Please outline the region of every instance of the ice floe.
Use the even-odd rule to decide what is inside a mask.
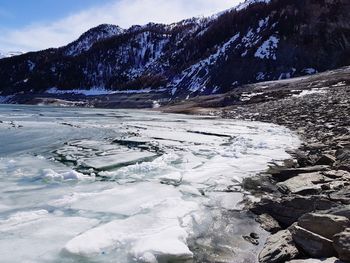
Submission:
[[[227,228],[227,214],[241,210],[241,202],[245,193],[239,188],[243,178],[265,170],[269,162],[287,158],[286,149],[299,145],[298,138],[285,128],[265,123],[225,120],[202,116],[198,117],[157,113],[149,111],[80,109],[64,109],[47,107],[0,106],[0,117],[4,124],[13,122],[22,127],[9,129],[8,125],[0,125],[0,136],[4,139],[0,154],[0,194],[0,252],[4,262],[97,262],[165,262],[171,260],[187,260],[202,252],[190,249],[194,237],[211,234],[221,248],[237,244],[237,253],[250,254],[253,248],[240,243],[239,229],[234,229],[247,222],[246,218],[231,218],[229,235],[224,233],[222,238],[206,226],[211,227],[217,231]],[[214,249],[218,248],[213,241],[208,241]],[[15,248],[20,252],[15,256],[12,252]]]

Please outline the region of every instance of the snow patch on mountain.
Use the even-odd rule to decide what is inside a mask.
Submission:
[[[66,94],[79,94],[87,96],[91,96],[106,95],[112,94],[112,91],[107,90],[103,88],[93,88],[88,90],[82,89],[64,90],[60,90],[56,88],[51,88],[47,90],[46,93],[51,94],[55,94],[59,95]]]
[[[269,4],[271,0],[246,0],[246,1],[238,5],[235,9],[238,11],[245,9],[251,5],[257,3],[264,3]]]
[[[123,33],[125,29],[123,29],[118,26],[105,24],[91,29],[85,33],[76,41],[72,43],[67,46],[67,50],[65,51],[65,55],[70,56],[75,56],[79,55],[84,52],[88,51],[95,43],[112,37]]]
[[[258,49],[255,54],[255,57],[262,59],[271,59],[276,60],[276,49],[278,48],[279,38],[275,36],[270,36],[268,40],[264,41],[263,43]]]
[[[35,69],[36,65],[35,63],[30,60],[27,61],[27,62],[29,70],[32,71]]]
[[[205,59],[200,61],[184,71],[183,72],[181,78],[177,78],[173,81],[173,85],[176,86],[183,82],[185,78],[190,78],[188,90],[192,93],[197,92],[199,89],[202,93],[206,89],[207,75],[209,72],[207,68],[208,67],[213,65],[221,58],[226,54],[227,49],[234,45],[239,38],[241,33],[237,33],[226,42],[222,46],[218,48],[216,52]]]
[[[64,90],[60,90],[56,88],[51,88],[46,91],[47,94],[59,95],[68,94],[80,95],[91,96],[100,96],[104,95],[121,94],[141,94],[155,92],[153,93],[163,92],[167,90],[165,88],[155,89],[147,88],[143,89],[131,90],[120,90],[116,91],[112,90],[108,90],[104,88],[100,88],[96,87],[95,88],[89,89],[78,89]],[[0,100],[1,102],[1,98],[0,96]]]
[[[309,75],[316,74],[319,72],[315,69],[313,68],[306,68],[302,70],[302,72]]]

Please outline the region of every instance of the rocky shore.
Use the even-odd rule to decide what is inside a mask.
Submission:
[[[168,107],[165,111],[214,114],[226,118],[240,119],[270,122],[288,127],[299,135],[303,142],[300,148],[290,153],[292,158],[284,161],[283,165],[271,164],[270,169],[263,174],[244,180],[243,187],[259,198],[260,202],[248,203],[247,208],[257,215],[257,220],[263,228],[272,233],[259,256],[260,263],[277,263],[281,262],[298,263],[333,263],[350,262],[350,80],[349,67],[338,70],[316,75],[312,77],[250,85],[225,96],[198,99],[181,104]]]
[[[350,88],[346,82],[339,82],[332,86],[318,90],[318,92],[304,92],[305,95],[291,97],[233,108],[222,112],[222,116],[226,118],[240,118],[271,122],[288,127],[298,133],[304,142],[298,150],[291,152],[293,159],[285,160],[284,165],[272,165],[267,173],[256,178],[248,178],[244,184],[245,188],[261,196],[261,201],[250,205],[249,209],[259,216],[258,219],[264,228],[272,233],[259,257],[259,261],[263,263],[292,262],[327,262],[331,263],[350,262],[350,94]]]

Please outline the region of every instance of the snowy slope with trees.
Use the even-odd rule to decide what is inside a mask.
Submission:
[[[348,17],[350,10],[350,3],[345,0],[322,0],[318,1],[302,0],[249,0],[237,7],[207,18],[193,18],[169,25],[151,23],[143,26],[133,26],[127,30],[113,25],[101,25],[86,32],[76,41],[61,48],[29,53],[0,61],[0,95],[11,95],[15,93],[44,93],[48,90],[105,90],[109,91],[138,90],[165,90],[171,99],[226,92],[244,84],[295,77],[323,71],[350,64],[350,21]]]

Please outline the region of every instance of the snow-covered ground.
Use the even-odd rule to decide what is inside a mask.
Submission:
[[[104,88],[100,88],[82,89],[62,90],[60,90],[56,88],[51,88],[46,91],[46,93],[51,94],[61,95],[64,94],[78,94],[88,96],[98,96],[102,95],[121,94],[140,94],[154,92],[163,92],[167,90],[165,88],[157,89],[153,89],[149,88],[145,89],[125,90],[116,91],[110,90],[108,90]]]
[[[303,90],[298,94],[292,96],[295,97],[303,97],[308,95],[317,94],[321,94],[319,93],[323,94],[328,92],[329,91],[328,88],[313,88],[308,90]]]
[[[0,253],[2,262],[164,262],[169,259],[186,260],[193,258],[189,243],[192,237],[208,235],[211,230],[205,227],[215,220],[215,226],[224,229],[220,239],[212,240],[213,246],[228,247],[240,244],[241,235],[225,235],[225,231],[247,224],[245,219],[232,219],[225,221],[213,211],[232,211],[241,209],[240,203],[244,194],[240,190],[240,183],[244,177],[253,175],[267,168],[268,162],[288,158],[285,149],[298,146],[299,140],[285,128],[265,123],[234,121],[211,118],[164,114],[146,111],[122,110],[104,110],[17,106],[0,106],[0,136],[1,140],[0,157]],[[229,256],[238,257],[240,253],[252,253],[254,245],[251,249],[231,249]]]

